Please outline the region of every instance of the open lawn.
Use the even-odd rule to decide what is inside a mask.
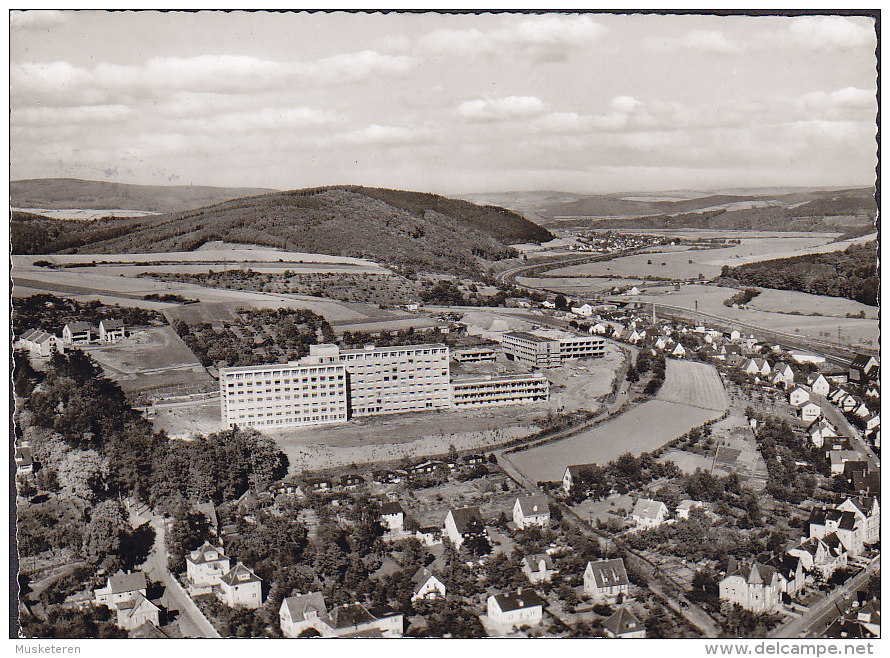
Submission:
[[[591,429],[574,436],[510,455],[510,461],[525,475],[534,481],[561,481],[566,467],[571,464],[588,463],[604,464],[627,452],[637,455],[654,450],[691,429],[719,416],[721,412],[658,400],[652,400],[639,405],[609,421],[600,424]]]
[[[657,395],[657,399],[721,412],[727,408],[728,404],[727,396],[717,370],[713,366],[696,362],[666,359],[666,377],[665,382]]]

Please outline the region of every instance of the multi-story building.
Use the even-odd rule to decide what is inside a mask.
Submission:
[[[474,375],[458,377],[451,381],[452,400],[455,407],[477,407],[546,401],[549,397],[549,380],[543,375],[536,373],[527,374],[493,375]]]
[[[779,609],[781,602],[781,594],[782,590],[781,577],[775,568],[764,564],[754,563],[740,565],[731,560],[726,577],[719,582],[719,600],[735,603],[746,609],[756,613],[773,612]]]
[[[603,338],[595,335],[580,335],[552,330],[534,332],[515,331],[505,333],[501,338],[502,346],[507,357],[535,368],[547,368],[558,367],[566,360],[576,358],[599,357],[605,354],[605,342]]]
[[[451,396],[449,374],[449,349],[444,343],[382,347],[368,345],[363,348],[339,351],[339,362],[346,368],[350,417],[399,413],[447,408],[451,406]],[[337,350],[336,346],[323,346],[332,350]]]
[[[479,346],[467,347],[454,349],[451,353],[451,358],[459,363],[495,362],[498,349],[496,346],[484,345]]]
[[[220,369],[221,406],[223,423],[230,427],[235,425],[267,428],[343,422],[347,420],[346,367],[335,358],[339,350],[334,346],[312,346],[309,357],[285,364],[224,368]]]

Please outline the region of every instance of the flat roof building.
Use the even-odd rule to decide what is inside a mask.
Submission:
[[[518,361],[534,368],[550,368],[559,366],[565,361],[573,358],[602,357],[605,352],[605,341],[602,337],[591,335],[580,335],[567,332],[549,330],[532,332],[518,331],[504,333],[500,339],[505,353],[509,359]]]
[[[451,382],[452,400],[455,407],[479,407],[545,401],[549,399],[549,381],[545,376],[537,373],[502,375],[474,375],[456,378]]]

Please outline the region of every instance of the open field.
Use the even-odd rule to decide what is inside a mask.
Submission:
[[[715,368],[709,365],[701,363],[671,359],[666,359],[666,376],[664,384],[657,395],[657,399],[721,412],[727,408],[728,400],[721,380]]]
[[[738,265],[743,263],[809,254],[815,248],[825,251],[843,250],[849,246],[847,242],[829,243],[832,238],[826,235],[812,237],[776,238],[744,238],[739,245],[713,249],[700,249],[688,248],[684,250],[630,255],[608,261],[592,262],[555,269],[548,272],[548,276],[559,277],[599,276],[606,275],[630,278],[651,276],[689,279],[702,275],[708,279],[719,275],[723,265]]]
[[[654,450],[691,429],[719,416],[721,412],[658,400],[652,400],[635,407],[613,419],[580,434],[531,449],[511,454],[510,461],[525,475],[534,481],[558,481],[562,479],[566,467],[571,464],[588,463],[604,464],[628,452],[637,455]]]
[[[150,211],[136,210],[112,209],[82,209],[78,208],[64,209],[30,208],[11,208],[12,211],[26,212],[56,219],[62,219],[81,220],[85,221],[107,217],[128,218],[159,214]]]
[[[177,386],[213,389],[215,382],[184,343],[169,326],[161,327],[150,327],[136,332],[131,336],[111,345],[86,347],[85,351],[99,363],[108,376],[118,382],[125,392],[134,392],[162,387]]]

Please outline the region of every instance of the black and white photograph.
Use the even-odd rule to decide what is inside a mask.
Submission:
[[[428,649],[524,649],[504,638],[597,639],[604,644],[556,646],[641,656],[664,649],[696,655],[746,653],[877,654],[880,644],[880,10],[539,10],[9,10],[9,514],[10,652],[109,654],[223,649],[184,639],[376,638],[379,644],[310,646],[308,651],[410,651],[394,639],[501,639],[488,644],[427,642]],[[275,656],[308,650],[282,641],[261,645]]]

